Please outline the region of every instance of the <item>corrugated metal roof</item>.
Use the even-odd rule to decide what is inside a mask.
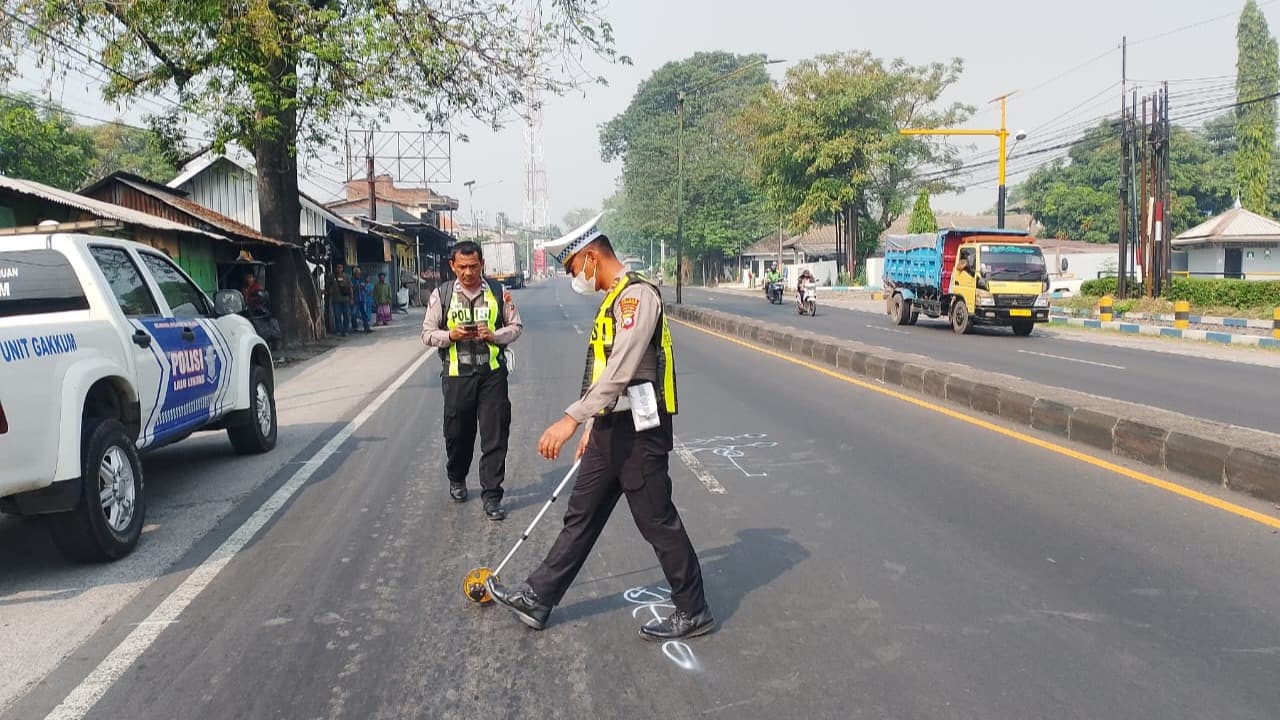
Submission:
[[[229,240],[224,236],[110,203],[86,197],[31,181],[12,178],[0,174],[0,188],[36,197],[46,201],[87,212],[99,217],[157,230],[197,234],[220,240]]]
[[[118,181],[171,207],[216,227],[222,231],[260,243],[279,246],[288,246],[288,244],[268,237],[250,227],[198,204],[170,192],[161,191],[144,183],[136,182],[130,178],[118,177]]]
[[[1280,241],[1280,223],[1245,209],[1237,207],[1211,219],[1177,236],[1173,241],[1173,245],[1190,245],[1219,242]]]

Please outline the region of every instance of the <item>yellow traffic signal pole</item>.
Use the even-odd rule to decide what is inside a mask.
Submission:
[[[1007,142],[1009,135],[1007,127],[1007,99],[1011,93],[992,100],[1000,103],[1001,122],[999,129],[906,129],[900,130],[901,135],[920,136],[993,136],[998,138],[999,144],[998,171],[998,227],[1004,229],[1005,223],[1007,193],[1006,184]]]

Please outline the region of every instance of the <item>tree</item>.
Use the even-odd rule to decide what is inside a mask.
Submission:
[[[1251,211],[1266,214],[1270,207],[1271,173],[1275,151],[1277,114],[1276,95],[1280,90],[1280,55],[1275,38],[1270,34],[1265,17],[1254,0],[1248,0],[1241,14],[1237,30],[1238,57],[1237,62],[1237,109],[1235,175],[1242,205]]]
[[[255,156],[262,232],[290,243],[299,243],[298,154],[336,143],[340,127],[388,120],[386,108],[398,107],[439,128],[461,112],[498,126],[511,107],[522,104],[528,87],[559,93],[582,80],[548,68],[565,66],[553,56],[589,51],[614,59],[612,28],[596,14],[602,0],[555,0],[551,13],[529,33],[518,7],[503,0],[400,0],[391,3],[360,0],[253,0],[231,4],[217,0],[111,2],[107,0],[9,0],[9,12],[0,16],[0,42],[48,58],[68,57],[66,50],[76,48],[99,57],[111,74],[104,94],[113,101],[176,92],[171,116],[201,120],[212,129],[217,150],[234,141]],[[14,67],[12,60],[0,60],[0,78]]]
[[[717,273],[719,260],[737,252],[768,230],[763,197],[749,177],[750,155],[742,138],[731,123],[752,98],[769,86],[769,76],[762,65],[718,81],[719,77],[751,64],[763,56],[708,51],[659,68],[639,86],[626,110],[606,123],[600,130],[601,155],[604,162],[622,161],[622,190],[607,221],[610,227],[626,227],[632,252],[649,255],[648,242],[665,240],[673,257],[676,233],[678,117],[676,99],[679,91],[711,81],[705,88],[688,96],[685,102],[684,151],[684,256],[691,262],[697,260]]]
[[[767,90],[745,113],[741,122],[748,135],[759,182],[774,212],[784,217],[792,233],[800,233],[818,223],[835,222],[849,271],[876,246],[879,234],[903,213],[910,194],[919,188],[916,169],[923,165],[955,167],[956,149],[898,133],[904,127],[948,127],[968,119],[973,109],[960,104],[937,108],[940,95],[958,80],[963,65],[960,60],[915,67],[901,60],[885,61],[862,52],[824,55],[797,64],[788,71],[783,87]],[[935,183],[934,191],[948,186]]]
[[[565,214],[563,220],[565,226],[572,229],[579,227],[597,215],[598,211],[587,208],[577,208]]]
[[[89,137],[79,131],[59,109],[44,105],[29,97],[0,95],[0,174],[30,180],[70,191],[78,189],[88,177],[93,160],[93,147]]]
[[[933,233],[938,231],[937,220],[930,206],[928,190],[921,190],[914,206],[908,227],[908,233],[914,234],[921,233]]]
[[[175,176],[179,170],[173,150],[158,133],[113,122],[84,127],[78,130],[86,136],[94,150],[94,157],[88,173],[89,180],[96,180],[120,171],[131,173],[156,182],[167,182]]]

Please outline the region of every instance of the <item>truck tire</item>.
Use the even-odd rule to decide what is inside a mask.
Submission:
[[[910,314],[908,322],[909,325],[916,325],[919,318],[920,312],[917,310],[913,309]]]
[[[1030,320],[1019,320],[1012,323],[1012,330],[1015,335],[1021,337],[1026,337],[1032,334],[1034,327],[1034,322]]]
[[[278,427],[273,383],[269,371],[260,365],[254,365],[251,373],[250,392],[250,407],[238,421],[227,428],[228,439],[239,454],[259,454],[267,452],[276,446]]]
[[[957,299],[952,304],[950,314],[950,320],[953,331],[957,334],[968,334],[973,329],[972,318],[968,310],[967,305],[963,300]]]
[[[895,295],[894,302],[894,309],[892,315],[895,324],[900,326],[909,324],[913,313],[911,300],[905,298],[900,295]]]
[[[145,510],[143,472],[134,440],[119,421],[113,418],[87,420],[82,443],[81,495],[75,509],[49,517],[51,534],[55,544],[67,558],[77,562],[90,563],[115,560],[126,556],[136,547],[144,521]]]

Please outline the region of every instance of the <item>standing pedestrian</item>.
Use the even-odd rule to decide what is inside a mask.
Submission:
[[[388,325],[391,321],[393,294],[391,286],[386,282],[386,273],[379,273],[377,282],[373,288],[372,296],[377,312],[376,321],[378,325]]]
[[[423,340],[426,345],[439,348],[443,363],[444,429],[450,497],[459,504],[467,499],[466,478],[472,462],[478,428],[481,442],[479,473],[484,513],[491,520],[503,520],[507,513],[501,508],[511,417],[505,348],[519,337],[523,323],[511,296],[499,283],[484,278],[482,247],[468,240],[455,244],[450,264],[457,279],[442,283],[430,296],[423,326]]]
[[[668,459],[674,443],[672,417],[678,410],[672,342],[657,287],[644,276],[627,270],[597,226],[600,216],[545,248],[571,274],[574,291],[584,294],[606,291],[593,327],[580,399],[567,408],[563,417],[545,431],[539,442],[540,455],[553,460],[580,426],[586,426],[576,452],[582,462],[568,501],[563,527],[547,556],[521,589],[510,590],[491,577],[488,586],[493,597],[534,630],[541,630],[580,570],[620,498],[625,495],[638,531],[652,546],[671,589],[675,611],[665,620],[639,628],[641,637],[656,641],[700,636],[714,630],[715,622],[705,600],[700,563],[673,501]]]
[[[329,285],[329,295],[334,314],[335,324],[335,331],[339,337],[346,337],[351,330],[353,293],[351,281],[345,276],[345,264],[337,263],[334,269],[334,274]]]
[[[357,320],[362,326],[362,332],[371,334],[370,319],[370,311],[372,303],[372,295],[371,288],[360,267],[354,267],[352,283],[355,318],[351,324],[355,325]]]

